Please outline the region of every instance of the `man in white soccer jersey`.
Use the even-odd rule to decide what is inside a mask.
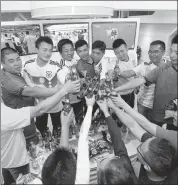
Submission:
[[[45,87],[50,89],[58,85],[59,84],[58,77],[59,79],[58,73],[61,69],[59,63],[51,60],[50,59],[52,55],[53,49],[53,44],[52,39],[46,36],[42,36],[37,39],[36,44],[37,54],[37,58],[35,58],[31,60],[26,62],[24,68],[24,77],[28,85],[32,86]],[[59,131],[61,127],[60,118],[60,114],[63,107],[62,102],[59,102],[56,106],[52,108],[49,112],[44,114],[36,118],[36,125],[38,129],[42,135],[43,137],[47,127],[48,117],[48,113],[50,113],[51,118],[53,127],[53,135],[58,129]],[[38,97],[37,102],[40,101],[44,100],[45,98]]]

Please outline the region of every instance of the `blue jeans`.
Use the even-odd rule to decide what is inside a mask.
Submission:
[[[20,167],[12,168],[2,168],[2,173],[4,180],[4,184],[7,185],[11,184],[16,182],[16,180],[21,173],[24,175],[30,173],[30,169],[29,164],[27,164],[25,165]]]

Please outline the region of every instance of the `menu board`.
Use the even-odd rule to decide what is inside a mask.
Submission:
[[[136,34],[137,22],[93,22],[92,25],[92,43],[97,40],[101,40],[105,42],[106,46],[106,49],[112,49],[112,45],[114,40],[118,38],[124,39],[129,49],[134,49],[135,43]]]

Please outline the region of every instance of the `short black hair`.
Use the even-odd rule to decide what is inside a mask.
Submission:
[[[178,44],[178,35],[176,35],[172,40],[172,44]]]
[[[7,37],[8,35],[5,33],[4,35]]]
[[[166,48],[166,46],[164,42],[160,40],[156,40],[152,42],[151,41],[150,46],[156,45],[160,45],[160,46],[162,49],[163,50],[167,49]]]
[[[38,47],[39,49],[39,45],[43,42],[47,43],[53,46],[53,42],[51,38],[47,36],[40,36],[36,41],[35,45],[37,49]]]
[[[62,52],[62,47],[67,44],[70,44],[73,48],[74,46],[71,40],[67,39],[61,39],[58,43],[57,48],[58,46],[58,50],[61,54]]]
[[[5,61],[5,56],[13,53],[18,53],[17,50],[13,49],[15,48],[8,47],[4,47],[6,48],[1,49],[1,61],[4,65]]]
[[[49,156],[46,160],[43,166],[42,171],[42,182],[44,185],[47,184],[75,184],[76,172],[76,159],[72,152],[68,149],[63,147],[59,148],[58,148],[54,151]]]
[[[175,157],[176,153],[170,142],[164,139],[159,138],[155,138],[151,140],[148,147],[148,152],[145,154],[146,160],[151,169],[159,176],[168,176],[174,169],[174,165],[176,162]]]
[[[87,45],[88,48],[88,43],[84,40],[78,40],[75,44],[75,50],[77,51],[78,48],[81,47],[85,45]]]
[[[29,33],[29,31],[26,31],[27,36]]]
[[[115,157],[108,162],[103,170],[102,172],[101,170],[101,179],[99,179],[100,182],[98,183],[103,184],[109,184],[128,185],[132,184],[133,185],[138,183],[136,182],[138,182],[136,177],[132,166],[129,160],[130,159],[125,158],[119,159],[119,157]]]
[[[93,42],[92,46],[92,50],[95,49],[100,49],[104,54],[106,47],[106,45],[103,41],[97,40]]]
[[[127,46],[126,42],[122,39],[117,39],[113,42],[112,46],[114,50],[115,49],[119,47],[124,44],[126,46]]]

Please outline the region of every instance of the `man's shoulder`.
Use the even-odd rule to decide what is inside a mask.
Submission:
[[[107,63],[108,62],[108,58],[104,57],[103,57],[100,62],[103,64],[103,63]]]
[[[49,63],[49,65],[54,66],[55,66],[61,69],[63,67],[56,61],[50,60]]]
[[[171,68],[169,67],[173,66],[169,64],[171,63],[163,63],[159,66],[157,67],[159,68],[161,72],[163,72],[169,69]]]
[[[31,59],[31,60],[26,61],[24,65],[24,67],[31,66],[29,65],[34,65],[36,60],[35,59]]]
[[[128,53],[129,57],[136,57],[137,55],[135,50],[128,50]]]
[[[15,79],[20,79],[23,77],[16,75],[12,74],[8,72],[3,69],[1,70],[2,74],[2,77],[1,82],[6,83],[4,82],[10,81],[12,81],[10,82],[17,80]]]

